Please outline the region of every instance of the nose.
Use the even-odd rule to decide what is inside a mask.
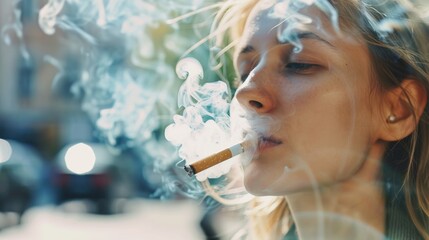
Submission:
[[[243,84],[237,89],[236,94],[236,99],[244,108],[255,111],[260,114],[267,113],[271,111],[275,108],[275,101],[274,92],[269,84],[270,84],[269,77],[265,70],[261,69],[257,72],[255,68]]]

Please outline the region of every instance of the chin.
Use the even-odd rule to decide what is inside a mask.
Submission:
[[[253,184],[246,184],[245,182],[245,185],[246,191],[255,196],[281,196],[285,195],[285,192],[283,191],[277,192],[279,191],[275,191],[272,189],[264,187],[252,185]]]
[[[278,195],[280,194],[276,194],[273,190],[270,185],[272,185],[272,179],[271,181],[272,176],[264,174],[263,172],[258,170],[259,171],[245,171],[244,178],[244,185],[246,189],[246,191],[252,194],[252,195],[259,196]],[[245,169],[248,170],[250,169]]]
[[[251,185],[249,185],[245,183],[245,188],[247,192],[255,196],[267,196],[267,195],[266,191],[263,191],[260,189]]]
[[[248,192],[256,196],[282,196],[295,193],[312,190],[319,187],[321,182],[316,180],[317,183],[312,182],[315,176],[309,176],[308,173],[301,168],[292,169],[286,172],[277,168],[263,169],[260,166],[256,168],[256,165],[251,164],[245,169],[244,176],[244,186]]]

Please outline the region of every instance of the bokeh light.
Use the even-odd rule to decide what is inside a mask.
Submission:
[[[12,149],[10,144],[7,140],[1,139],[0,140],[0,163],[1,163],[5,162],[9,160],[12,154]]]
[[[77,174],[84,174],[90,172],[94,167],[95,166],[96,156],[93,149],[88,145],[83,143],[79,143],[70,147],[67,151],[64,158],[67,168],[71,171]]]

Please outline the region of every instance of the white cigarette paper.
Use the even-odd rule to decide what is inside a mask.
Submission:
[[[187,165],[184,166],[185,171],[187,172],[189,176],[192,176],[218,164],[219,164],[227,160],[244,152],[247,145],[246,141],[243,142],[235,145],[211,155],[207,157],[197,161],[191,164]]]

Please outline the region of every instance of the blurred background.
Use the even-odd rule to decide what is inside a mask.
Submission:
[[[195,16],[178,21],[174,19],[210,3],[210,1],[177,1],[51,0],[0,0],[0,26],[1,32],[0,53],[0,239],[120,239],[224,239],[237,229],[238,223],[234,216],[210,199],[192,182],[187,186],[178,180],[185,178],[175,165],[178,159],[175,147],[168,144],[163,137],[163,130],[172,120],[172,116],[178,111],[176,94],[181,84],[175,73],[175,65],[185,52],[208,33],[211,14],[204,14],[203,20]],[[207,46],[202,45],[187,55],[209,62]],[[215,73],[204,76],[209,81],[217,78]]]

